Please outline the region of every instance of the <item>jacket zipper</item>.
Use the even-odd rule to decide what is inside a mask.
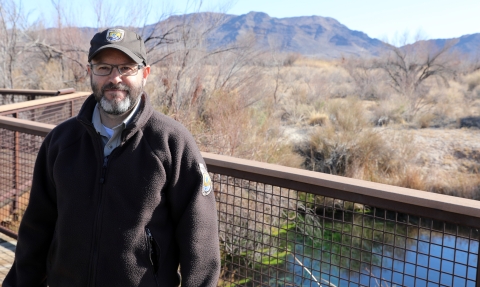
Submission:
[[[112,154],[107,157],[103,157],[103,160],[101,170],[101,176],[99,182],[100,183],[99,198],[95,217],[93,234],[92,251],[90,257],[90,267],[88,279],[88,287],[95,287],[96,283],[96,274],[98,255],[98,244],[99,236],[101,228],[101,220],[103,201],[103,185],[105,181],[106,174],[108,162],[108,160]],[[90,131],[91,136],[95,138],[97,135],[94,127],[92,123],[80,120]],[[101,139],[97,139],[97,147],[101,155],[103,155],[103,146],[101,142]]]
[[[152,265],[154,278],[157,286],[160,286],[158,282],[157,276],[158,268],[158,250],[156,242],[148,227],[145,227],[145,230],[147,237],[148,254],[151,265]]]
[[[124,140],[120,145],[117,149],[113,150],[111,154],[107,157],[103,157],[103,160],[101,172],[101,176],[99,181],[100,185],[99,201],[97,207],[94,224],[93,239],[92,246],[92,250],[90,258],[90,268],[88,276],[88,287],[96,287],[96,275],[98,260],[98,244],[101,227],[101,223],[103,200],[103,195],[104,191],[103,186],[105,182],[107,169],[109,158],[114,154],[116,150],[124,144]],[[97,135],[94,127],[92,123],[80,120],[90,131],[91,137],[96,137]],[[97,140],[99,150],[101,155],[103,155],[103,146],[100,139]],[[158,281],[157,284],[158,287]]]
[[[104,194],[103,186],[104,182],[105,184],[105,179],[108,162],[109,156],[105,157],[104,158],[102,166],[101,175],[99,182],[101,186],[99,196],[99,201],[95,217],[94,228],[93,241],[93,245],[91,257],[91,271],[90,269],[91,276],[89,282],[89,286],[96,287],[96,273],[98,257],[98,244],[101,227],[101,223],[103,200],[103,192]]]

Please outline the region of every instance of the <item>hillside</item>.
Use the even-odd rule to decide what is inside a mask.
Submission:
[[[251,12],[247,14],[238,16],[229,16],[224,23],[218,29],[214,30],[209,39],[213,46],[229,44],[237,40],[241,35],[254,34],[259,47],[266,49],[271,47],[282,52],[293,52],[305,55],[316,56],[326,58],[337,58],[343,55],[377,55],[383,43],[376,39],[369,38],[365,33],[358,31],[351,30],[333,18],[316,16],[285,18],[274,18],[264,13],[258,12]]]

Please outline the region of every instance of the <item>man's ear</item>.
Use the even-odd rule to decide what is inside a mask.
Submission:
[[[143,70],[143,80],[145,86],[145,84],[147,79],[151,71],[150,68],[150,66],[148,65],[144,67]]]
[[[88,76],[92,73],[91,72],[90,64],[87,64],[86,68],[87,67],[86,71]]]

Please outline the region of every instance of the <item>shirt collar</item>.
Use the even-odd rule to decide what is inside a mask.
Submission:
[[[101,121],[100,113],[99,108],[100,110],[100,107],[98,103],[96,103],[93,113],[92,118],[92,122],[97,132],[98,133],[103,136],[108,137],[109,137]],[[141,101],[142,101],[142,97],[139,97],[139,98],[135,106],[130,113],[124,120],[122,123],[112,128],[114,130],[118,129],[120,126],[123,130],[128,124],[130,124],[133,118],[137,113],[139,109]]]
[[[124,129],[128,124],[130,124],[133,118],[137,113],[139,109],[141,101],[142,101],[142,97],[140,96],[139,95],[137,102],[135,106],[132,110],[128,116],[123,122],[124,126],[123,125]]]

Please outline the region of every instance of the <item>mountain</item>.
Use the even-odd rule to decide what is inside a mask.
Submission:
[[[480,33],[476,33],[474,34],[466,35],[456,38],[444,39],[440,39],[420,40],[416,42],[406,45],[400,48],[419,49],[423,50],[426,46],[433,51],[439,51],[446,46],[446,45],[450,47],[448,51],[455,54],[453,55],[455,56],[468,61],[474,61],[476,62],[480,60]]]
[[[285,18],[275,18],[261,12],[252,12],[242,15],[235,15],[216,13],[203,12],[190,14],[171,16],[159,24],[165,32],[168,28],[180,25],[184,22],[189,22],[196,26],[214,22],[219,24],[208,35],[207,41],[209,48],[213,49],[219,47],[232,44],[248,36],[254,38],[258,49],[273,50],[283,53],[298,53],[303,55],[324,58],[337,58],[345,56],[359,56],[366,57],[377,56],[387,47],[382,41],[372,38],[360,31],[351,30],[333,18],[317,16],[309,16]],[[452,39],[436,39],[426,40],[426,42],[433,42],[438,48],[453,40],[457,42],[453,50],[471,57],[480,57],[480,33]],[[142,31],[147,34],[158,24],[153,24],[148,26]],[[415,45],[421,42],[410,44]]]
[[[451,40],[457,42],[452,48],[453,50],[458,52],[464,55],[467,55],[473,58],[477,58],[480,57],[480,33],[474,33],[476,34],[465,35],[458,38],[448,39],[441,39],[427,40],[429,41],[433,41],[437,46],[441,47]]]
[[[244,35],[254,35],[258,46],[265,49],[273,48],[282,52],[293,52],[307,55],[330,58],[345,55],[377,55],[382,46],[382,42],[376,39],[372,39],[362,32],[351,30],[346,27],[333,18],[316,16],[284,18],[275,18],[261,12],[251,12],[247,14],[238,16],[230,15],[221,26],[214,30],[209,38],[209,42],[214,46],[219,45],[229,44],[237,40]]]

